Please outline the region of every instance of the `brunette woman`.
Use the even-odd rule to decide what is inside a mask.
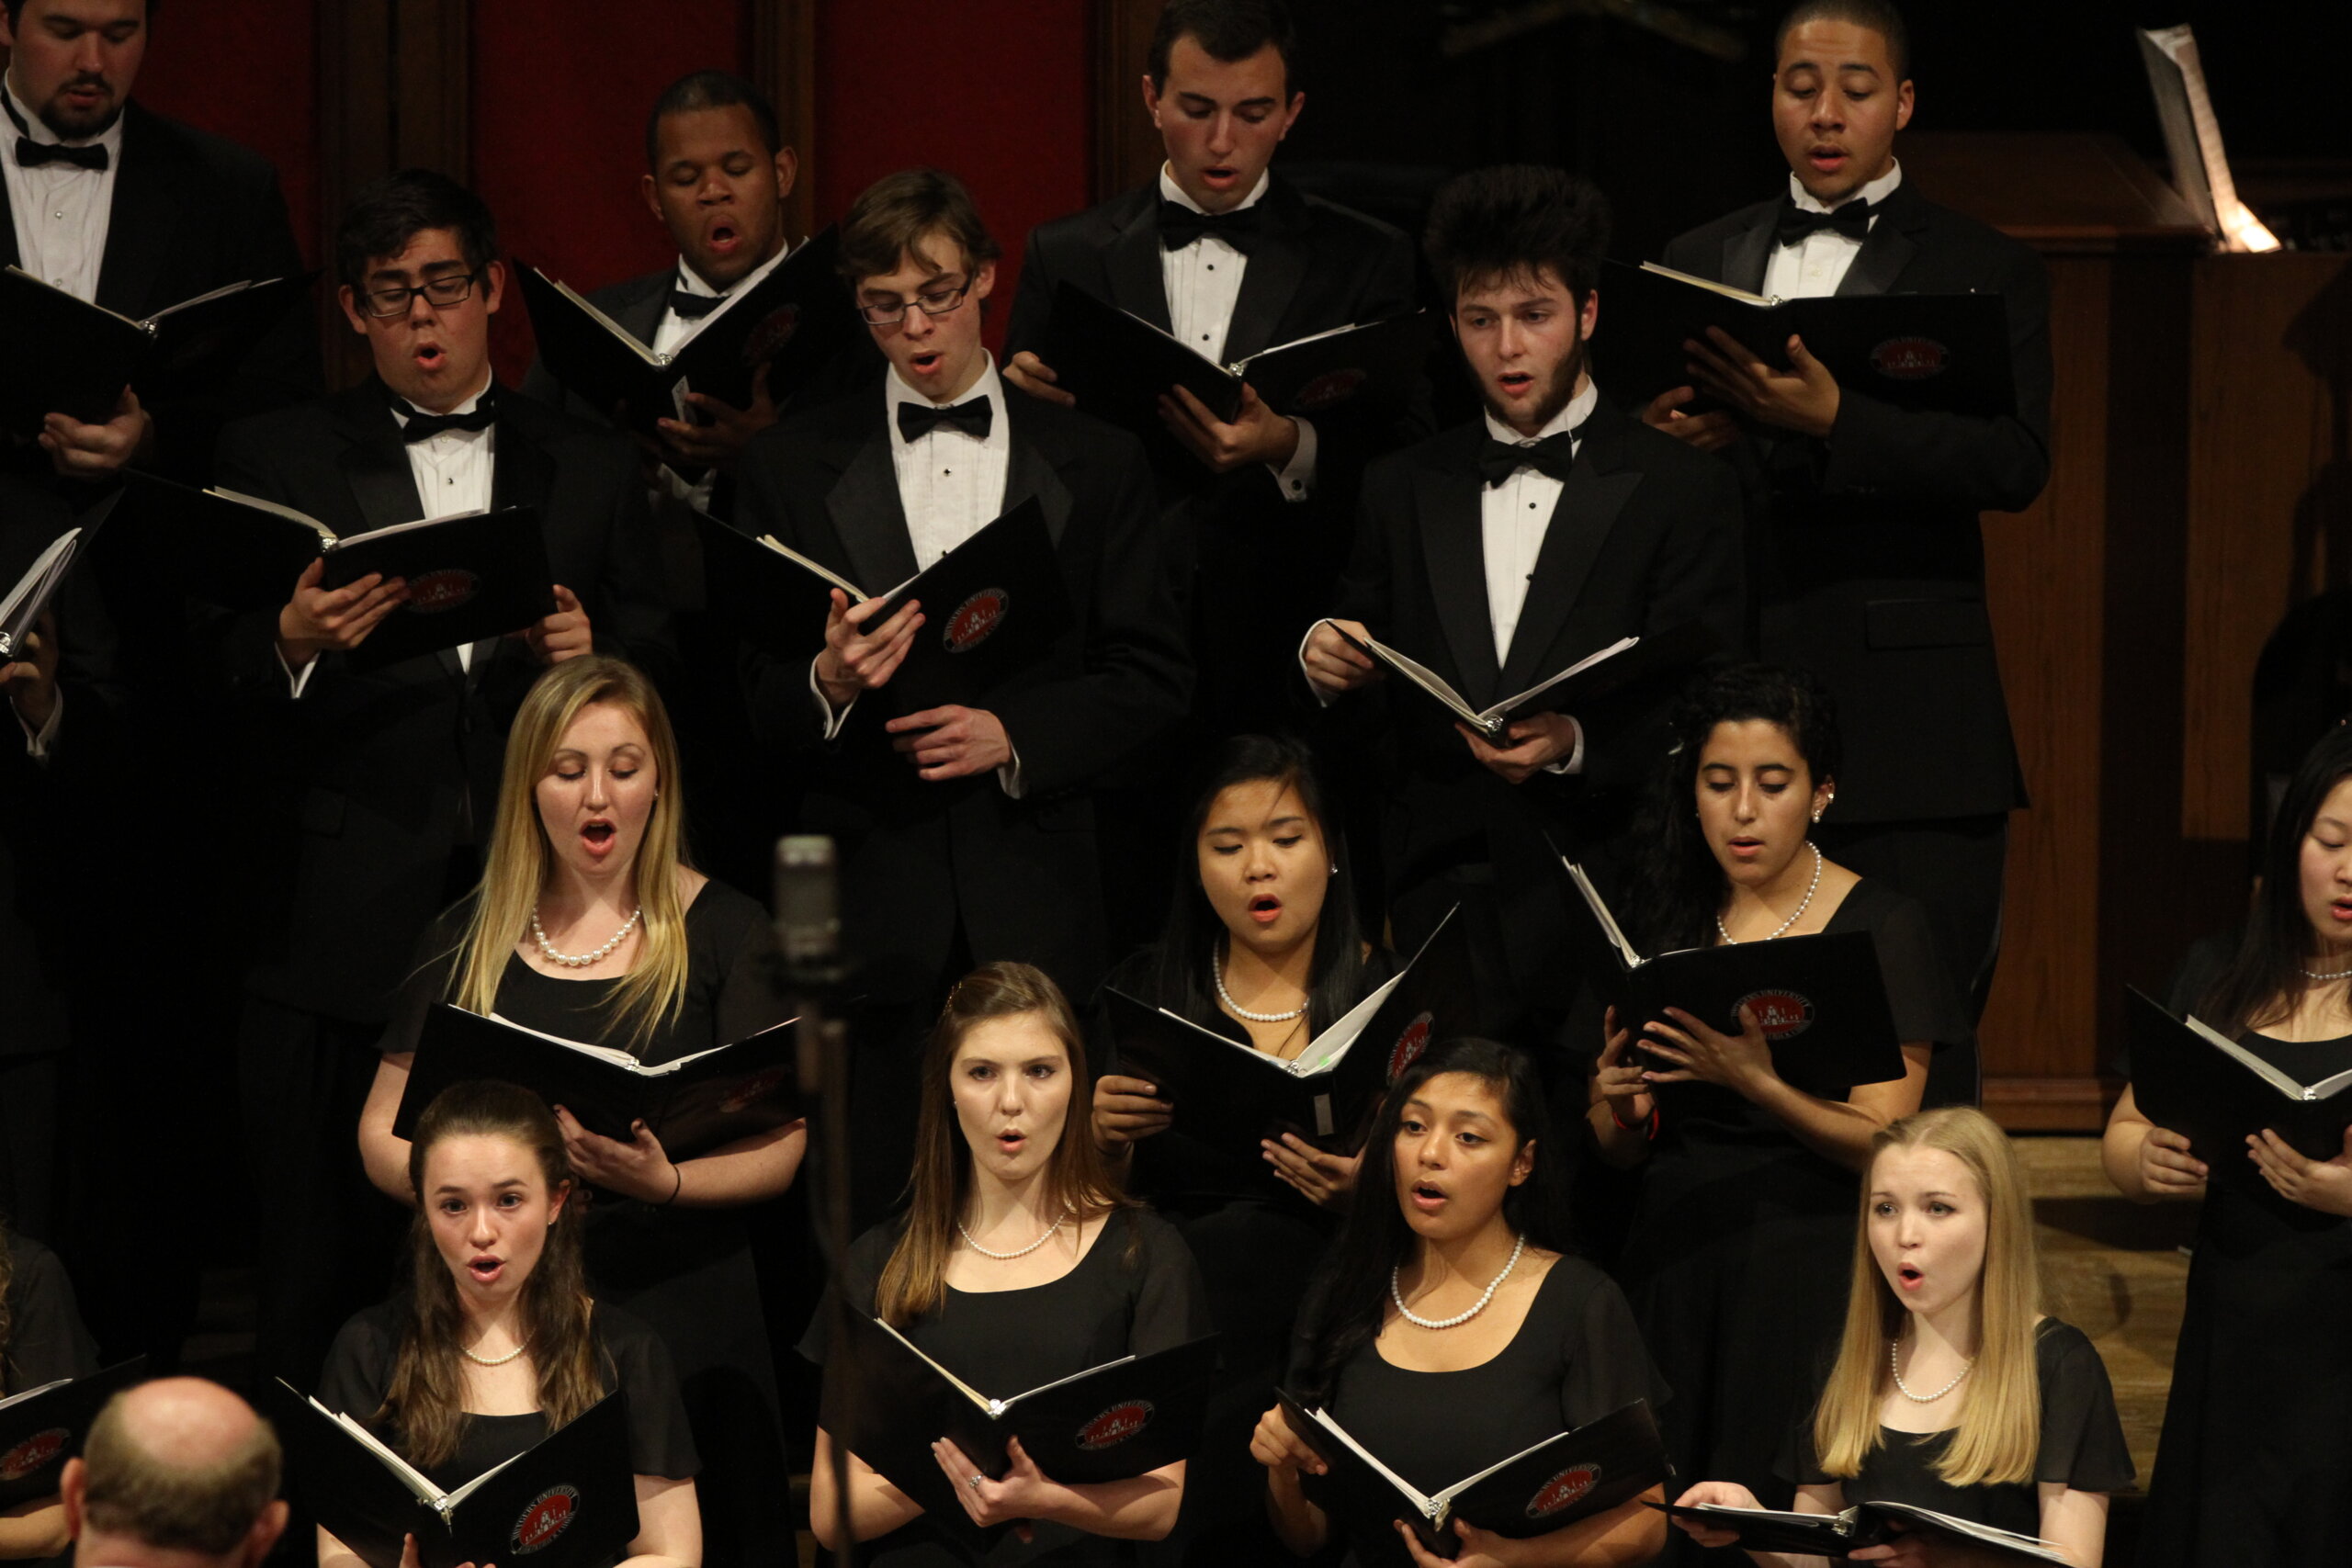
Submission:
[[[1430,1494],[1563,1431],[1588,1424],[1638,1399],[1663,1400],[1624,1299],[1600,1269],[1567,1252],[1543,1085],[1526,1056],[1493,1042],[1463,1041],[1423,1056],[1391,1087],[1364,1149],[1357,1195],[1329,1262],[1302,1315],[1287,1384],[1311,1408],[1319,1407],[1411,1485]],[[1456,1568],[1647,1563],[1665,1541],[1663,1516],[1641,1505],[1660,1496],[1656,1487],[1643,1497],[1531,1540],[1508,1540],[1459,1521]],[[1260,1418],[1251,1452],[1269,1471],[1269,1502],[1276,1533],[1300,1557],[1324,1550],[1337,1528],[1317,1499],[1319,1463],[1277,1406]],[[1347,1541],[1360,1562],[1444,1568],[1399,1520],[1389,1533]]]
[[[626,1393],[639,1531],[623,1568],[697,1568],[701,1561],[695,1451],[665,1347],[642,1323],[590,1297],[582,1260],[580,1212],[562,1132],[538,1097],[513,1085],[476,1080],[445,1089],[420,1118],[409,1155],[413,1199],[411,1292],[358,1314],[344,1326],[329,1354],[317,1397],[328,1409],[356,1416],[445,1491],[531,1448],[617,1389]],[[322,1529],[318,1540],[320,1568],[360,1568],[357,1555]],[[414,1568],[413,1538],[403,1560]]]
[[[568,1039],[620,1047],[650,1065],[727,1044],[789,1017],[771,978],[768,920],[755,902],[686,864],[681,831],[684,809],[674,739],[660,698],[642,673],[617,660],[585,655],[552,667],[528,693],[513,726],[482,885],[426,933],[424,962],[398,999],[360,1130],[361,1154],[377,1186],[407,1201],[410,1150],[391,1131],[419,1033],[432,1006],[444,1001]],[[767,1561],[771,1543],[792,1529],[788,1504],[773,1478],[786,1468],[775,1373],[742,1207],[781,1195],[793,1180],[806,1139],[800,1123],[746,1137],[689,1160],[673,1161],[653,1131],[640,1126],[627,1143],[592,1134],[557,1106],[572,1173],[599,1196],[585,1216],[588,1267],[601,1299],[628,1307],[661,1334],[678,1369],[699,1447],[709,1461],[702,1492],[709,1561],[718,1568]]]
[[[918,1133],[907,1213],[862,1236],[852,1247],[842,1279],[851,1309],[880,1318],[971,1387],[998,1395],[1035,1388],[1122,1357],[1164,1351],[1209,1333],[1197,1268],[1170,1225],[1123,1198],[1089,1134],[1089,1084],[1084,1047],[1069,1004],[1044,973],[1025,964],[995,962],[972,972],[953,990],[923,1055]],[[1067,1486],[1042,1473],[1015,1443],[1009,1474],[995,1482],[944,1438],[933,1452],[971,1520],[984,1527],[1018,1521],[1024,1529],[1002,1538],[998,1555],[1067,1564],[1123,1562],[1125,1542],[1164,1539],[1175,1523],[1186,1481],[1183,1461],[1123,1482]],[[840,1516],[829,1431],[849,1420],[836,1369],[829,1367],[811,1492],[811,1519],[820,1540],[835,1551],[855,1540],[860,1562],[898,1566],[968,1560],[902,1491],[850,1453],[848,1518]],[[828,1302],[802,1346],[812,1360],[825,1360],[830,1339]]]

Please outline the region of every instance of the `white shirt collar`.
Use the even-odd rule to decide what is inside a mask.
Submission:
[[[451,415],[461,415],[472,413],[481,399],[490,389],[495,377],[486,370],[481,386],[473,394],[447,412]],[[413,415],[429,412],[397,392],[391,412],[397,421],[403,428]]]
[[[714,288],[704,280],[682,254],[678,259],[674,269],[673,285],[679,291],[691,295],[716,298],[730,297],[761,282],[797,247],[787,240],[786,243],[773,256],[724,290]]]
[[[1900,186],[1902,172],[1898,159],[1887,173],[1867,183],[1857,192],[1839,203],[1840,207],[1858,199],[1876,205]],[[1835,210],[1822,203],[1808,192],[1792,172],[1789,176],[1790,192],[1797,210],[1820,213]]]
[[[124,113],[119,111],[112,122],[96,136],[69,140],[59,138],[48,125],[28,107],[14,89],[13,69],[0,73],[0,92],[5,92],[9,105],[27,128],[20,133],[13,123],[6,124],[10,160],[14,160],[15,136],[21,134],[37,142],[80,147],[93,145],[104,146],[107,151],[110,169],[119,163]]]
[[[1522,445],[1569,430],[1583,423],[1597,407],[1598,398],[1597,385],[1588,374],[1583,388],[1532,437],[1524,437],[1488,411],[1484,415],[1487,432],[1494,439],[1511,445]]]
[[[1001,389],[1001,382],[991,355],[985,353],[982,373],[962,395],[948,403],[937,403],[905,382],[893,365],[887,373],[886,383],[888,422],[895,443],[907,445],[899,432],[896,410],[901,402],[916,402],[931,407],[948,407],[985,397],[993,403],[991,433],[1002,430],[1007,413]]]
[[[1159,175],[1159,188],[1162,197],[1205,215],[1207,210],[1187,195],[1173,177],[1170,166],[1165,161]],[[1248,196],[1230,210],[1238,211],[1252,207],[1261,200],[1270,187],[1271,173],[1271,168],[1263,173]]]

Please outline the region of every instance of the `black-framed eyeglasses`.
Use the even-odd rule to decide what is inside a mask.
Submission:
[[[368,315],[380,319],[397,318],[410,313],[414,298],[421,295],[434,307],[447,307],[461,303],[469,297],[481,271],[440,276],[415,287],[396,287],[368,291],[363,295]]]
[[[969,292],[971,284],[967,281],[952,288],[918,293],[912,299],[888,305],[870,304],[859,306],[859,314],[869,325],[883,326],[900,323],[909,309],[920,309],[925,315],[936,317],[951,312],[960,305]]]

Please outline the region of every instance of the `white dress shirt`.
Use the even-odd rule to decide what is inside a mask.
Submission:
[[[60,162],[26,169],[17,160],[17,135],[55,145],[62,141],[20,101],[9,79],[4,88],[9,109],[26,129],[0,118],[0,171],[4,173],[21,269],[40,279],[85,300],[94,299],[102,266],[116,176],[121,161],[122,123],[120,115],[98,136],[73,140],[65,145],[102,145],[108,153],[107,169],[95,172]]]
[[[1761,292],[1768,297],[1786,299],[1834,296],[1861,247],[1863,241],[1822,229],[1795,244],[1775,244],[1769,255]],[[1902,173],[1898,162],[1888,173],[1864,185],[1848,202],[1861,200],[1876,206],[1901,184]],[[1799,211],[1820,213],[1835,210],[1813,197],[1792,173],[1789,177],[1791,197]],[[1870,223],[1873,229],[1881,215],[1873,211]]]
[[[724,292],[714,288],[701,278],[682,254],[673,272],[673,286],[680,293],[722,299],[738,297],[763,281],[795,249],[790,243]],[[673,355],[727,307],[717,306],[701,317],[690,319],[678,314],[665,303],[650,346],[658,355]],[[710,512],[718,476],[716,468],[707,471],[701,479],[690,483],[664,463],[661,470],[662,485],[654,492],[657,502],[663,491],[699,511]],[[689,421],[688,406],[680,401],[673,410],[680,421]],[[676,396],[696,389],[683,382],[675,389]]]
[[[1227,363],[1227,341],[1249,258],[1221,237],[1204,235],[1182,247],[1160,249],[1162,277],[1172,333],[1177,339],[1221,366]],[[1310,422],[1295,418],[1299,444],[1287,465],[1266,465],[1285,502],[1304,502],[1313,488],[1317,437]],[[1206,212],[1176,182],[1165,163],[1158,182],[1160,197],[1198,212]],[[1247,209],[1262,200],[1272,181],[1268,171],[1233,211]]]

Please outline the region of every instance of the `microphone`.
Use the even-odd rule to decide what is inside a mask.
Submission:
[[[796,988],[822,989],[837,984],[842,976],[841,930],[836,849],[831,838],[821,835],[786,835],[775,842],[774,880],[775,931],[787,981]]]

